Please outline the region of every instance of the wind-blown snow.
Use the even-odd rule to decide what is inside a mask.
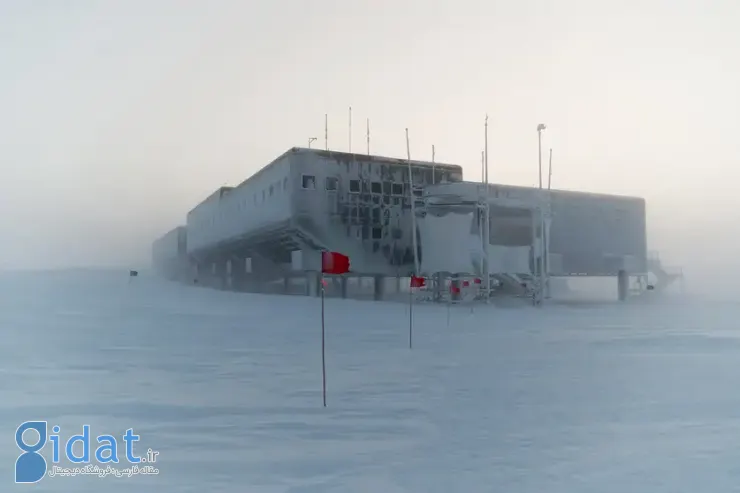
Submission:
[[[319,300],[315,298],[238,294],[175,285],[143,276],[130,282],[125,272],[70,272],[64,273],[0,274],[0,419],[2,491],[313,492],[589,492],[732,492],[740,482],[740,335],[737,304],[616,304],[507,308],[452,308],[449,328],[444,306],[416,305],[414,350],[407,348],[407,308],[402,304],[327,299],[328,409],[321,408]],[[160,451],[158,476],[125,478],[45,478],[37,487],[11,484],[17,451],[12,436],[21,421],[41,418],[60,424],[63,432],[78,432],[82,422],[92,424],[93,434],[122,431],[131,426],[142,436],[140,445]]]

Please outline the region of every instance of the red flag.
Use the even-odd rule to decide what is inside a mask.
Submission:
[[[475,280],[474,278],[474,283],[477,284],[481,284],[481,279],[477,278]]]
[[[425,286],[425,278],[421,277],[417,277],[412,275],[410,281],[410,287],[413,288],[419,288]]]
[[[463,287],[468,287],[470,285],[469,281],[463,281]]]
[[[450,288],[451,293],[455,294],[459,294],[460,292],[460,288],[454,285],[453,284]]]
[[[322,272],[326,274],[343,274],[349,272],[350,262],[349,257],[337,252],[322,252]]]

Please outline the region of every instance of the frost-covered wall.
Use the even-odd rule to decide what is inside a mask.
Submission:
[[[539,200],[545,203],[551,198],[552,217],[549,234],[550,240],[549,250],[552,260],[550,264],[552,274],[571,275],[614,276],[622,267],[633,273],[644,273],[647,268],[647,242],[645,202],[644,198],[558,190],[551,191],[505,185],[491,185],[491,194],[496,197],[532,202]]]
[[[558,191],[553,193],[552,202],[553,215],[550,233],[551,239],[551,252],[562,256],[562,273],[575,274],[604,275],[616,275],[619,270],[624,268],[633,273],[643,273],[647,271],[647,241],[645,200],[641,198]]]
[[[404,160],[374,156],[311,150],[300,150],[294,154],[293,179],[304,185],[296,194],[294,204],[295,219],[299,227],[322,239],[326,243],[342,250],[362,264],[354,263],[357,268],[378,270],[384,266],[405,269],[413,265],[411,205],[408,163]],[[453,165],[411,162],[414,195],[419,202],[424,187],[432,182],[457,181],[462,180],[462,167]]]
[[[551,191],[497,184],[489,186],[488,192],[478,183],[463,182],[450,185],[428,187],[425,193],[431,196],[455,196],[474,203],[484,194],[489,193],[493,201],[501,201],[505,205],[517,203],[541,206],[547,210],[550,203],[552,217],[549,223],[549,262],[550,272],[555,275],[615,276],[622,267],[632,273],[644,273],[647,268],[647,244],[645,202],[643,198],[555,190]],[[530,212],[520,209],[503,207],[497,210],[491,209],[491,244],[512,247],[531,245],[532,234],[541,235],[538,227],[532,232]]]
[[[501,238],[502,230],[495,231],[491,227],[488,244],[484,246],[479,227],[479,212],[470,210],[466,212],[451,208],[444,213],[444,207],[435,206],[433,213],[427,213],[419,221],[423,259],[421,266],[421,273],[427,275],[439,272],[445,272],[455,274],[483,275],[484,248],[486,248],[490,274],[532,274],[533,236],[533,212],[524,210],[529,214],[525,219],[529,235],[510,238]],[[493,225],[506,216],[502,215],[503,207],[493,207],[489,222]],[[514,217],[521,218],[521,209],[508,209],[514,211]]]
[[[429,275],[440,272],[459,274],[481,275],[481,259],[483,248],[481,239],[474,227],[476,216],[475,212],[459,213],[451,212],[440,216],[429,214],[419,220],[421,246],[424,253],[420,267],[420,272],[425,275]]]

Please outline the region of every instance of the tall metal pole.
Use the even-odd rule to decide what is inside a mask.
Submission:
[[[436,177],[435,160],[435,147],[436,146],[432,145],[432,173],[433,171],[432,178],[432,184],[435,184]]]
[[[489,182],[488,177],[488,115],[486,115],[485,120],[485,126],[484,137],[485,141],[484,146],[485,144],[484,150],[485,164],[484,162],[485,168],[485,180],[486,186]]]
[[[486,284],[486,303],[489,303],[490,299],[491,286],[490,265],[489,253],[490,249],[489,245],[490,243],[490,194],[488,162],[488,116],[487,113],[485,117],[484,144],[484,157],[485,179],[485,225],[484,230],[485,234],[484,238],[485,256],[485,263],[484,272]]]
[[[542,164],[541,141],[541,130],[542,129],[538,128],[538,156],[539,170],[538,174],[539,182],[539,189],[542,189]]]
[[[544,215],[544,203],[542,195],[542,163],[541,140],[542,133],[546,128],[545,124],[541,123],[537,125],[538,141],[538,161],[539,197],[539,225],[540,235],[539,244],[540,254],[537,264],[538,268],[539,290],[540,303],[544,296],[546,280],[546,258],[547,254],[546,233],[546,223]]]
[[[328,114],[325,114],[325,150],[329,151],[328,140]]]
[[[550,158],[547,167],[547,216],[545,219],[542,229],[542,236],[544,244],[545,256],[545,297],[550,299],[550,227],[547,221],[552,221],[552,148],[550,148]]]
[[[481,151],[481,183],[484,183],[485,179],[485,151]]]
[[[414,275],[419,276],[419,266],[417,242],[416,220],[415,207],[415,196],[414,194],[411,161],[408,127],[405,129],[406,135],[407,158],[408,162],[409,184],[411,205],[412,233],[412,242],[414,261],[414,269],[415,267]]]

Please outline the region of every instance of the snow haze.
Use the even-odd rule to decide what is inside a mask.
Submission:
[[[477,2],[466,0],[433,5],[412,0],[340,2],[328,1],[217,2],[125,0],[93,4],[86,2],[3,2],[0,8],[0,229],[3,244],[0,268],[139,265],[148,262],[150,240],[182,222],[187,211],[218,186],[239,182],[291,146],[306,145],[309,137],[318,137],[317,146],[323,146],[324,114],[329,113],[329,146],[347,150],[347,107],[354,107],[353,150],[365,151],[365,118],[371,118],[372,153],[405,156],[404,127],[410,129],[412,157],[429,160],[434,143],[437,160],[463,164],[467,179],[478,179],[484,114],[490,114],[491,179],[524,186],[536,184],[536,125],[546,123],[544,148],[553,148],[555,187],[645,196],[648,202],[651,248],[661,250],[667,262],[684,265],[691,276],[704,275],[707,282],[722,283],[740,273],[735,253],[740,245],[730,228],[738,221],[737,180],[740,69],[739,6],[732,1],[690,2],[499,1]]]

